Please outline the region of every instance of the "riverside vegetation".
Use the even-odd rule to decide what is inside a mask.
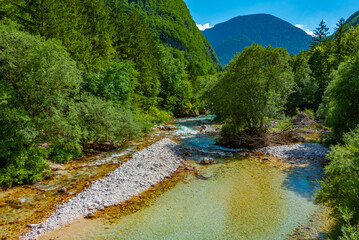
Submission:
[[[333,210],[337,223],[333,228],[332,237],[336,239],[359,239],[358,190],[358,170],[359,102],[359,28],[350,26],[342,18],[338,23],[334,34],[329,37],[327,33],[329,29],[323,20],[315,31],[311,48],[296,55],[290,55],[283,49],[270,47],[265,47],[255,44],[239,52],[220,75],[205,79],[211,83],[203,81],[204,90],[207,106],[221,120],[228,124],[221,129],[223,138],[234,136],[241,136],[242,130],[248,129],[258,135],[262,134],[266,131],[269,121],[274,118],[282,118],[286,115],[292,115],[299,110],[314,109],[317,119],[324,119],[326,125],[332,129],[332,135],[323,139],[325,144],[332,145],[331,150],[328,156],[329,164],[326,168],[326,178],[322,183],[316,198],[317,202],[330,206]]]
[[[170,115],[181,116],[193,115],[201,108],[205,107],[216,115],[219,120],[226,122],[223,133],[235,135],[246,129],[259,133],[265,133],[269,120],[293,115],[298,110],[312,109],[332,130],[333,134],[324,141],[334,146],[328,156],[330,162],[326,170],[327,177],[317,195],[317,201],[331,207],[338,222],[332,233],[333,238],[350,239],[359,239],[358,183],[359,89],[359,28],[350,25],[342,19],[338,22],[335,33],[330,37],[324,20],[314,32],[312,47],[295,55],[291,55],[283,48],[264,47],[256,44],[246,48],[233,59],[222,71],[218,60],[211,46],[196,27],[184,2],[180,0],[162,1],[92,1],[17,0],[13,1],[0,0],[0,185],[10,187],[16,184],[32,183],[40,180],[47,175],[48,164],[45,159],[57,162],[65,162],[78,157],[86,151],[85,145],[89,143],[110,142],[115,145],[130,139],[140,137],[153,125],[170,119]]]
[[[47,175],[43,170],[48,167],[44,159],[50,159],[56,162],[64,162],[76,158],[86,151],[85,145],[89,143],[110,142],[115,145],[127,140],[139,137],[154,124],[170,119],[170,113],[179,116],[193,115],[201,104],[195,95],[197,90],[196,76],[216,73],[221,67],[213,50],[194,23],[184,2],[180,0],[162,1],[160,5],[153,1],[72,1],[16,1],[0,0],[0,7],[0,186],[37,182]]]

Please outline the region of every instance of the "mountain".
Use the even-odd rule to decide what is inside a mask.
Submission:
[[[267,14],[255,14],[253,15],[239,16],[222,23],[216,25],[210,29],[206,29],[203,33],[212,45],[222,65],[227,65],[237,52],[241,52],[245,47],[249,46],[254,42],[264,46],[282,47],[287,49],[289,53],[298,53],[302,50],[309,48],[311,37],[302,30],[283,20],[274,16]]]
[[[153,33],[155,38],[177,50],[184,53],[186,59],[194,66],[199,69],[201,75],[211,73],[221,68],[220,63],[212,46],[197,27],[191,15],[187,6],[183,0],[128,0],[129,4],[137,9],[142,17],[144,18]]]
[[[351,26],[356,27],[359,23],[359,11],[356,12],[347,19],[346,23],[347,23]]]

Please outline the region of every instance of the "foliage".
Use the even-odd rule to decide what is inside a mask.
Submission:
[[[325,106],[327,115],[326,116],[326,122],[332,129],[335,135],[340,138],[343,134],[356,127],[359,123],[359,101],[358,103],[359,95],[359,52],[356,56],[348,60],[340,65],[338,70],[333,73],[333,81],[329,85],[325,92]]]
[[[191,108],[191,103],[193,95],[193,88],[191,82],[187,78],[185,71],[185,63],[178,58],[174,58],[170,51],[170,48],[162,45],[160,47],[161,57],[159,62],[160,66],[161,80],[161,91],[160,96],[163,100],[162,102],[163,108],[175,114],[181,107]]]
[[[213,89],[211,99],[213,103],[213,110],[216,115],[223,119],[228,118],[234,126],[253,128],[264,128],[264,117],[274,117],[282,111],[293,86],[293,76],[288,62],[289,58],[288,53],[282,48],[263,47],[254,43],[252,46],[247,48],[241,53],[237,55],[235,59],[231,61],[226,71]]]
[[[160,91],[159,66],[158,59],[161,57],[156,43],[149,29],[146,24],[138,14],[135,8],[129,14],[122,19],[121,23],[118,27],[120,28],[117,39],[116,44],[118,58],[129,61],[133,61],[136,69],[139,73],[137,80],[138,80],[135,92],[136,101],[139,105],[147,110],[151,107],[157,106],[158,100],[158,95]]]
[[[211,100],[212,93],[214,89],[218,83],[218,81],[221,77],[221,73],[214,75],[208,75],[199,77],[196,81],[196,84],[200,90],[198,91],[194,97],[198,103],[198,105],[204,106],[204,107],[209,109],[213,109],[213,104]]]
[[[188,64],[192,62],[199,67],[200,75],[211,74],[217,72],[220,68],[220,64],[214,51],[211,45],[198,28],[193,20],[189,11],[184,1],[180,0],[126,0],[126,2],[131,3],[131,7],[136,8],[140,14],[145,20],[152,32],[155,39],[176,50],[179,52],[183,51]]]
[[[326,22],[326,21],[322,19],[318,26],[313,32],[312,44],[314,45],[323,41],[328,37],[329,33],[329,27],[327,27]]]
[[[46,150],[36,146],[33,146],[26,150],[15,150],[7,155],[5,160],[2,155],[0,158],[0,186],[11,187],[14,185],[19,184],[33,183],[41,180],[44,174],[44,170],[49,168],[48,164],[43,160],[46,155]]]
[[[356,130],[344,135],[344,146],[337,145],[332,147],[330,152],[327,157],[330,161],[330,163],[325,169],[326,179],[323,181],[316,197],[316,201],[319,203],[323,203],[334,209],[336,215],[341,217],[342,231],[342,239],[353,239],[348,236],[358,236],[358,231],[356,227],[350,227],[359,225],[359,204],[358,200],[359,196],[359,176],[358,172],[359,166],[359,128],[356,128]]]
[[[91,95],[84,95],[82,101],[78,103],[75,110],[79,116],[80,126],[82,126],[83,138],[83,142],[90,142],[88,141],[98,142],[111,141],[116,143],[129,139],[134,139],[141,136],[141,133],[143,129],[143,124],[142,119],[135,110],[131,111],[131,109],[125,109],[117,105],[110,101],[103,100]]]
[[[59,43],[53,40],[47,40],[16,30],[16,26],[0,24],[0,152],[0,171],[5,172],[0,184],[9,186],[14,183],[19,184],[39,180],[46,165],[43,158],[49,157],[58,162],[64,162],[77,157],[82,153],[82,144],[91,141],[111,141],[115,143],[141,136],[144,126],[142,118],[131,100],[135,86],[137,74],[131,63],[115,62],[102,72],[92,75],[87,82],[83,83],[81,73],[76,67],[76,63]],[[48,142],[51,146],[48,151],[40,154],[37,145]],[[92,96],[82,90],[82,85],[94,94]]]
[[[84,90],[92,94],[93,95],[105,100],[111,101],[118,104],[125,105],[132,103],[134,96],[134,91],[137,84],[137,78],[138,74],[134,67],[132,63],[128,62],[124,62],[117,60],[119,61],[115,61],[107,68],[98,73],[90,73],[85,77],[83,85]]]
[[[313,80],[311,76],[312,72],[309,65],[308,61],[309,59],[307,55],[303,52],[296,56],[291,54],[290,64],[293,70],[295,87],[294,85],[293,93],[289,96],[286,111],[288,114],[293,115],[297,108],[301,110],[308,108],[313,108],[314,106],[316,93],[318,88],[317,83]]]
[[[3,100],[0,105],[0,153],[1,167],[9,170],[13,175],[15,183],[29,182],[39,178],[42,172],[44,164],[40,154],[31,155],[37,143],[49,142],[60,144],[69,149],[79,149],[80,135],[80,128],[74,124],[74,120],[68,109],[73,103],[73,97],[79,92],[81,81],[80,71],[76,67],[76,63],[72,61],[65,49],[55,41],[46,41],[39,37],[35,37],[19,31],[11,24],[0,24],[0,95]]]

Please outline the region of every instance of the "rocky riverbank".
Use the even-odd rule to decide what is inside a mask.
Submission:
[[[151,186],[162,181],[165,178],[171,176],[183,162],[180,156],[182,151],[181,146],[169,139],[165,138],[140,151],[133,154],[132,158],[123,164],[104,178],[93,182],[89,188],[84,190],[73,198],[64,203],[57,206],[55,211],[44,221],[39,224],[33,224],[31,231],[20,237],[23,239],[34,239],[44,233],[58,229],[72,222],[76,219],[87,217],[91,217],[95,211],[102,210],[106,207],[119,204],[141,193]]]
[[[327,163],[326,156],[329,150],[329,149],[325,147],[318,143],[301,143],[297,144],[285,145],[277,146],[273,146],[261,148],[255,150],[252,156],[256,158],[262,162],[268,162],[268,164],[285,169],[291,169],[299,167],[309,167],[313,166],[318,167],[322,169]]]
[[[265,147],[257,150],[258,151],[264,154],[273,155],[271,156],[279,157],[292,158],[296,159],[307,158],[313,159],[318,158],[324,158],[328,152],[330,150],[318,143],[301,143],[299,144],[286,145]]]

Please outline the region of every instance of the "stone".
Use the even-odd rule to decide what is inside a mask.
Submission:
[[[112,206],[117,204],[121,205],[132,197],[137,195],[144,191],[149,187],[160,182],[165,178],[170,177],[182,164],[181,159],[177,154],[179,149],[183,149],[182,147],[170,139],[165,138],[138,152],[133,153],[132,158],[125,162],[116,169],[106,175],[106,177],[91,182],[90,186],[67,201],[60,204],[56,205],[56,209],[47,219],[43,221],[44,228],[35,227],[21,237],[21,239],[35,239],[47,231],[58,229],[72,222],[77,219],[94,217],[94,211],[101,210],[105,207]],[[93,210],[88,210],[89,206]],[[155,168],[150,169],[151,165]]]
[[[66,193],[67,191],[68,190],[64,187],[63,187],[57,192],[62,193]]]
[[[85,218],[93,218],[94,216],[95,215],[91,212],[87,214],[86,214]]]
[[[202,159],[200,163],[204,165],[208,165],[213,163],[214,161],[215,160],[211,159],[205,157],[205,158]]]
[[[38,226],[38,224],[28,224],[27,227],[34,228]]]
[[[269,161],[269,158],[268,157],[264,157],[260,160],[263,161]]]

